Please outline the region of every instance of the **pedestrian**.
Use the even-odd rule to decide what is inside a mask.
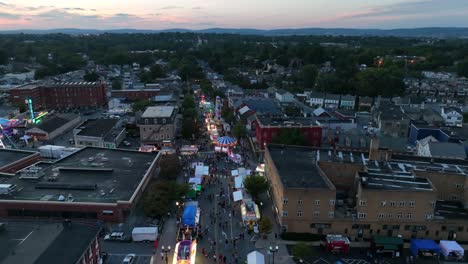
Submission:
[[[226,256],[223,256],[223,263],[226,263],[226,258],[227,260]]]
[[[214,254],[213,257],[214,262],[216,263],[217,259],[216,254]]]

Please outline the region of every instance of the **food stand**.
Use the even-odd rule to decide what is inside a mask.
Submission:
[[[410,250],[412,255],[416,257],[435,257],[439,255],[440,253],[440,248],[434,240],[424,239],[412,239],[410,245]]]
[[[260,219],[260,211],[258,206],[256,203],[249,199],[245,199],[244,201],[243,199],[243,204],[241,206],[241,213],[243,221],[246,225],[250,227],[256,224]]]
[[[375,236],[374,236],[371,241],[371,251],[377,254],[385,255],[389,255],[392,257],[400,257],[401,255],[402,250],[404,242],[402,238],[401,237]]]
[[[322,244],[328,253],[329,252],[349,253],[350,249],[350,243],[349,239],[345,236],[340,235],[328,234]]]
[[[441,240],[439,243],[440,251],[441,249],[441,254],[448,260],[462,260],[464,256],[464,249],[455,241]]]

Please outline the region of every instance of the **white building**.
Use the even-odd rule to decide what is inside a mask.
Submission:
[[[286,90],[280,89],[276,91],[275,96],[278,101],[282,103],[290,103],[294,101],[294,95]]]
[[[314,92],[310,94],[309,101],[310,106],[315,107],[322,107],[324,103],[324,94],[322,93],[316,93]]]
[[[441,115],[444,119],[447,126],[454,126],[461,127],[463,123],[463,116],[460,109],[453,107],[442,107],[441,110]]]

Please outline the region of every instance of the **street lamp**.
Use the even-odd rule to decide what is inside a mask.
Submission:
[[[163,245],[161,248],[161,256],[163,261],[165,257],[166,263],[167,264],[168,264],[168,258],[167,254],[171,251],[171,247],[169,245],[166,249]]]
[[[272,264],[274,264],[275,257],[275,253],[278,252],[279,248],[279,246],[277,245],[273,247],[274,246],[271,246],[269,248],[269,252],[272,253],[272,260],[273,258]]]

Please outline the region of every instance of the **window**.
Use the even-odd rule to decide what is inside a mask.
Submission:
[[[366,213],[359,212],[358,214],[358,218],[362,219],[365,218],[366,218]]]
[[[463,184],[456,184],[455,187],[456,185],[456,189],[463,189]]]
[[[365,206],[366,205],[366,201],[364,200],[360,200],[359,203],[360,206]]]
[[[329,204],[330,206],[334,206],[335,204],[335,200],[331,199],[330,201],[329,199]]]
[[[400,207],[404,207],[405,205],[405,201],[400,201],[399,204]]]
[[[433,218],[433,214],[431,213],[427,213],[425,216],[427,220],[429,220]]]
[[[413,213],[407,213],[407,219],[413,219]]]
[[[409,201],[408,204],[409,207],[414,207],[415,203],[414,201]]]
[[[283,217],[287,217],[288,215],[288,211],[287,210],[283,210],[282,215]]]
[[[319,217],[320,215],[320,211],[314,211],[313,216],[315,217]]]
[[[403,218],[403,214],[402,213],[398,213],[397,216],[398,219],[402,219]]]
[[[379,219],[383,219],[385,216],[385,214],[383,213],[379,213],[378,216]]]
[[[330,218],[334,218],[334,211],[329,211],[328,214],[329,219]]]
[[[396,202],[394,201],[390,201],[390,205],[391,207],[395,207],[396,206]]]
[[[283,204],[286,205],[288,204],[288,199],[287,198],[283,198]]]
[[[393,218],[393,214],[392,213],[388,213],[387,216],[388,219],[392,219]]]
[[[145,125],[148,125],[149,121],[150,120],[146,119],[144,121]]]
[[[316,206],[320,206],[320,200],[315,200],[315,204]]]
[[[380,201],[380,206],[382,207],[386,206],[386,201],[384,200],[385,201]]]
[[[297,217],[302,217],[303,215],[303,211],[299,210],[298,212],[297,210]]]
[[[457,200],[458,198],[458,196],[456,195],[451,195],[450,198],[452,200]]]
[[[166,124],[166,119],[164,117],[162,120],[163,125],[164,124]]]
[[[301,205],[303,204],[303,200],[301,198],[299,201],[298,199],[298,204]]]
[[[434,201],[430,201],[431,207],[434,208],[435,208],[436,202]]]

